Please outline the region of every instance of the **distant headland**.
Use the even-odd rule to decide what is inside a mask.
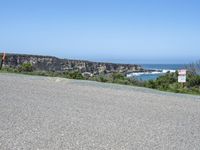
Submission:
[[[16,54],[8,53],[10,54],[6,54],[6,61],[4,62],[4,66],[9,67],[15,68],[23,64],[24,63],[31,63],[35,70],[48,71],[56,71],[60,72],[67,71],[78,71],[82,73],[83,74],[88,74],[95,75],[104,74],[117,73],[121,73],[125,75],[131,73],[137,72],[141,72],[145,71],[140,65],[132,64],[121,64],[113,63],[99,62],[95,62],[84,60],[83,60],[61,59],[56,57],[50,56],[33,55],[25,54]]]

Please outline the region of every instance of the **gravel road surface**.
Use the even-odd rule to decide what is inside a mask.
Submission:
[[[32,150],[63,150],[105,150],[109,149],[118,150],[148,150],[152,149],[165,150],[177,149],[182,150],[200,150],[200,97],[196,96],[185,95],[162,92],[149,89],[119,85],[73,80],[58,78],[45,77],[10,74],[0,73],[0,150],[19,150],[17,149]]]

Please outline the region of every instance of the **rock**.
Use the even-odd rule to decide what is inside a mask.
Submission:
[[[122,64],[110,63],[98,62],[94,62],[83,60],[82,60],[60,59],[55,57],[49,56],[32,55],[16,54],[7,54],[6,56],[6,60],[4,64],[4,66],[16,68],[17,67],[24,63],[31,63],[36,70],[47,71],[79,71],[82,73],[86,75],[91,75],[89,76],[101,74],[114,73],[114,72],[119,73],[127,74],[133,72],[143,71],[144,69],[141,68],[141,66],[132,64]]]

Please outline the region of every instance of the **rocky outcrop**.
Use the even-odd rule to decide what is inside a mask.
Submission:
[[[15,67],[17,67],[24,63],[31,63],[36,70],[51,71],[79,71],[82,73],[95,75],[102,74],[114,73],[115,72],[126,74],[134,72],[143,71],[143,70],[139,65],[125,64],[106,63],[102,62],[94,62],[82,60],[61,59],[55,57],[49,56],[30,55],[14,54],[7,54],[6,56],[6,60],[4,64],[4,66],[17,68]]]

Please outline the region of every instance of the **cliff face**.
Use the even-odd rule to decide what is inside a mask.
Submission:
[[[110,73],[114,73],[115,72],[127,74],[128,73],[142,71],[144,70],[139,66],[137,65],[123,64],[107,63],[99,62],[95,62],[80,60],[60,59],[55,57],[47,56],[31,55],[11,54],[7,54],[6,56],[6,60],[4,64],[4,66],[17,68],[15,67],[17,67],[24,63],[31,63],[36,70],[53,71],[79,71],[82,73],[90,73],[94,75]]]

